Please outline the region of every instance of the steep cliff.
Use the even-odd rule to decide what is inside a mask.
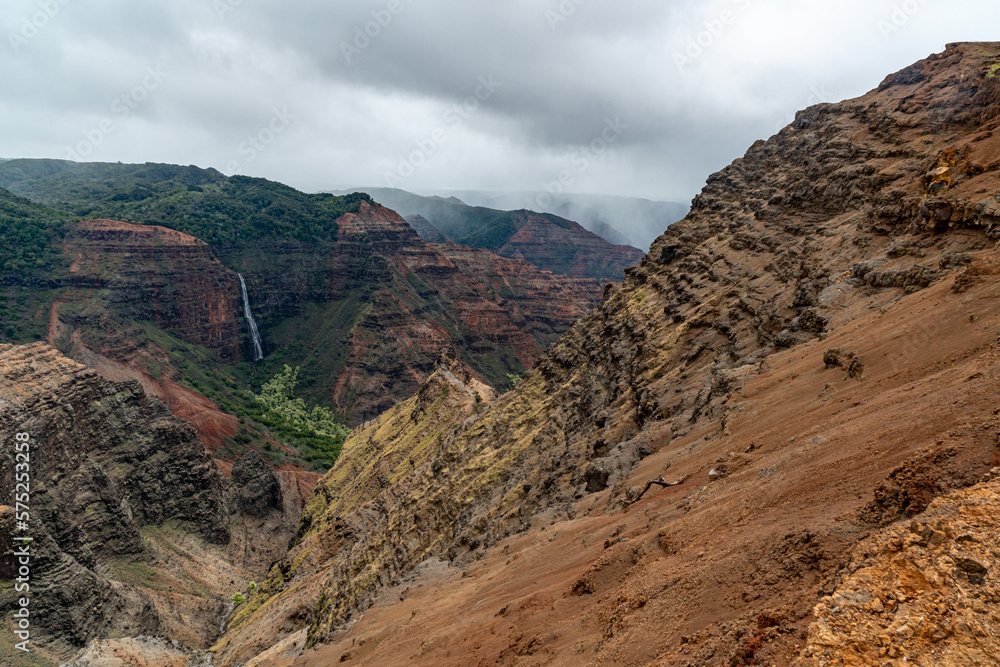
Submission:
[[[148,321],[186,342],[215,351],[222,362],[232,362],[240,359],[240,333],[237,319],[238,281],[214,256],[206,243],[184,233],[162,227],[130,224],[111,220],[91,220],[67,225],[61,248],[70,263],[68,274],[69,292],[62,294],[50,313],[51,335],[71,336],[77,330],[84,344],[95,338],[94,348],[111,347],[109,356],[127,362],[125,349],[137,336],[127,329]],[[111,335],[121,336],[118,342],[106,342]],[[68,313],[68,323],[60,322],[63,311]]]
[[[228,597],[265,572],[275,557],[282,553],[301,514],[301,493],[294,475],[275,471],[258,459],[237,460],[231,482],[222,475],[188,423],[171,415],[163,404],[146,396],[138,382],[111,383],[43,343],[24,346],[0,345],[0,439],[8,449],[0,461],[1,504],[14,506],[16,460],[12,451],[16,433],[30,434],[29,529],[15,534],[32,537],[30,590],[33,646],[41,656],[60,663],[92,639],[112,636],[165,635],[194,648],[206,648],[218,633]],[[0,606],[5,612],[17,608],[18,593],[9,586],[0,593]],[[4,521],[0,531],[7,564],[15,525]],[[3,654],[14,661],[17,652]]]
[[[295,558],[285,558],[269,575],[267,608],[316,608],[275,636],[279,643],[306,629],[314,648],[295,664],[319,664],[359,658],[384,664],[512,663],[525,656],[553,663],[788,664],[799,655],[818,593],[831,591],[844,555],[869,529],[922,512],[935,495],[975,483],[997,462],[998,428],[994,402],[1000,357],[997,242],[1000,218],[1000,78],[1000,44],[959,44],[890,77],[866,97],[801,111],[792,125],[709,179],[688,217],[659,237],[645,260],[548,351],[512,392],[442,436],[435,457],[409,471],[362,506],[313,519],[294,557],[322,554],[306,587],[297,587]],[[267,620],[251,617],[219,644],[229,665],[257,650],[239,637],[264,636]],[[640,497],[643,483],[669,469],[661,483]],[[358,536],[348,529],[355,520],[368,529]]]

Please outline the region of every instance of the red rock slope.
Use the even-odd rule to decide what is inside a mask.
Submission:
[[[797,660],[827,660],[821,642],[807,643],[815,613],[826,619],[832,607],[813,608],[852,574],[850,553],[866,534],[921,514],[936,495],[974,484],[999,461],[1000,428],[994,399],[1000,386],[1000,200],[1000,77],[1000,44],[960,44],[892,76],[866,97],[801,111],[794,124],[711,178],[688,216],[657,240],[644,262],[550,350],[517,389],[423,446],[433,448],[361,506],[331,512],[307,510],[308,531],[270,574],[257,607],[219,646],[222,664],[237,664],[273,646],[261,664],[537,664],[788,665]],[[645,481],[660,476],[677,486],[654,487],[634,503]],[[938,604],[958,604],[943,588]],[[899,652],[886,663],[905,665]]]

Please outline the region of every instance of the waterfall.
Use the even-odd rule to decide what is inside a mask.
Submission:
[[[247,322],[250,333],[253,346],[254,357],[253,361],[259,361],[263,359],[263,352],[258,328],[250,308],[250,304],[245,281],[242,275],[238,273],[241,287],[244,315]]]

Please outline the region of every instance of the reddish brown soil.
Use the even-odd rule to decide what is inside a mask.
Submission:
[[[372,664],[474,665],[609,664],[621,665],[790,664],[802,646],[816,600],[831,584],[851,545],[874,526],[863,521],[876,489],[899,466],[915,469],[934,493],[975,480],[998,461],[998,418],[993,412],[1000,383],[1000,284],[978,284],[957,299],[949,279],[891,304],[855,304],[857,320],[831,336],[769,357],[766,370],[732,398],[726,437],[718,420],[674,441],[641,463],[630,481],[637,486],[663,473],[668,479],[690,476],[682,486],[652,490],[623,513],[603,514],[610,490],[577,502],[575,519],[552,515],[537,517],[528,533],[507,539],[464,570],[431,562],[398,586],[384,591],[378,603],[327,646],[261,664],[287,665]],[[835,347],[856,352],[867,364],[861,381],[823,363],[824,350]],[[734,473],[710,483],[708,472],[723,463]],[[926,451],[943,453],[938,463],[922,464]]]
[[[223,412],[215,402],[193,390],[168,380],[158,380],[106,357],[85,352],[83,356],[94,369],[102,376],[113,381],[138,380],[148,395],[154,396],[164,402],[174,415],[186,420],[194,426],[207,450],[213,454],[220,448],[226,445],[225,439],[234,437],[238,431],[238,421],[235,416]]]

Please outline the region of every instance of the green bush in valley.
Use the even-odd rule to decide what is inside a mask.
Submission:
[[[304,457],[309,460],[330,466],[337,457],[343,444],[350,432],[349,428],[336,420],[331,410],[320,406],[309,407],[302,398],[294,398],[294,390],[298,381],[299,369],[285,365],[283,370],[263,385],[261,392],[256,399],[263,411],[258,420],[265,425],[292,438],[314,451]]]

